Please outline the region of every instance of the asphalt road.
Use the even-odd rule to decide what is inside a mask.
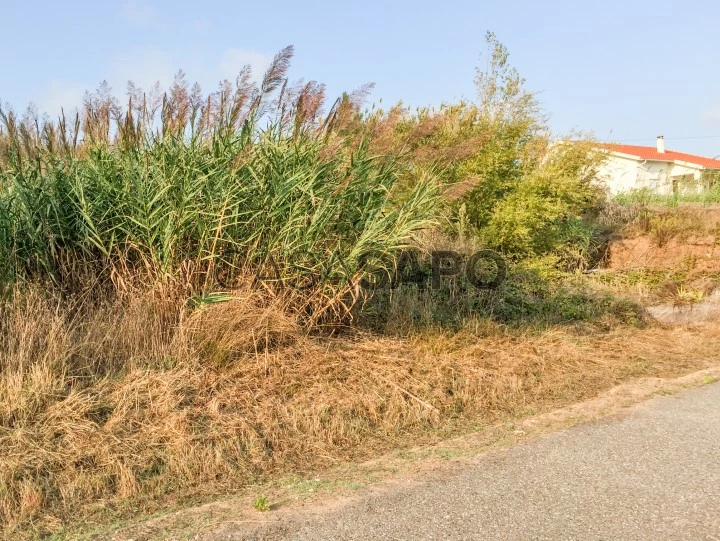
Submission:
[[[580,426],[484,456],[448,475],[432,475],[420,481],[369,494],[359,501],[320,512],[299,514],[297,518],[252,532],[225,532],[228,538],[262,540],[464,540],[508,539],[561,540],[720,540],[720,384],[711,384],[678,395],[653,399],[619,416]]]

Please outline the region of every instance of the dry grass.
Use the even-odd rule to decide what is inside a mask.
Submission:
[[[91,523],[159,509],[189,498],[225,493],[266,475],[309,472],[340,461],[363,459],[393,447],[427,441],[509,416],[527,415],[590,397],[622,381],[642,375],[673,376],[718,362],[720,331],[717,327],[617,329],[605,334],[585,333],[570,329],[524,335],[485,323],[458,333],[428,333],[402,340],[358,334],[337,338],[312,338],[299,332],[291,316],[255,293],[241,290],[233,301],[208,305],[193,312],[171,297],[155,292],[106,303],[69,306],[29,290],[0,310],[0,535],[15,538],[41,536],[80,521]]]

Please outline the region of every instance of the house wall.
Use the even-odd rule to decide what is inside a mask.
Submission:
[[[638,183],[638,179],[639,169],[637,160],[613,156],[609,156],[600,168],[598,172],[598,180],[606,186],[609,192],[613,195],[639,188]]]
[[[647,161],[638,163],[638,180],[639,188],[647,188],[653,192],[665,195],[672,194],[672,183],[670,179],[672,175],[673,164],[667,162]]]
[[[604,184],[612,195],[632,190],[645,188],[659,194],[668,195],[673,194],[673,178],[691,174],[695,180],[701,179],[701,168],[668,162],[638,160],[634,158],[614,155],[610,155],[599,170],[598,180]],[[680,189],[687,188],[681,185]]]

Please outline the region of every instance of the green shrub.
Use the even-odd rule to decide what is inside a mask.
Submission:
[[[424,108],[415,113],[396,105],[388,111],[373,111],[347,127],[355,136],[369,138],[375,151],[396,154],[412,168],[432,168],[445,185],[445,199],[437,211],[445,217],[445,229],[461,237],[474,237],[487,247],[495,249],[510,256],[527,258],[556,254],[561,265],[573,268],[590,266],[598,246],[595,221],[604,195],[594,181],[603,156],[593,151],[590,142],[581,141],[565,144],[552,144],[549,129],[534,94],[525,89],[524,81],[508,62],[509,52],[492,34],[487,34],[488,60],[486,69],[478,70],[476,81],[478,92],[477,102],[444,105],[436,109]]]

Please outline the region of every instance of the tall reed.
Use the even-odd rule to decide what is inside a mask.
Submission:
[[[345,95],[323,115],[324,87],[318,84],[290,85],[286,76],[293,48],[281,50],[259,84],[253,84],[249,68],[242,71],[233,85],[225,80],[217,91],[204,96],[197,85],[190,88],[181,72],[169,91],[161,96],[143,93],[131,85],[127,106],[121,107],[105,85],[85,99],[84,110],[73,119],[41,122],[31,115],[21,119],[11,112],[0,111],[0,283],[8,285],[19,280],[50,280],[63,289],[78,289],[78,276],[123,287],[136,277],[155,283],[179,283],[190,293],[204,295],[219,288],[230,288],[249,275],[261,275],[271,290],[289,289],[294,305],[314,321],[329,314],[343,317],[360,295],[358,284],[369,261],[391,266],[394,253],[409,243],[415,232],[429,226],[438,195],[433,176],[390,156],[371,154],[366,141],[348,138],[339,131],[341,120],[357,113],[357,106]],[[394,189],[399,180],[414,177],[410,193]]]

